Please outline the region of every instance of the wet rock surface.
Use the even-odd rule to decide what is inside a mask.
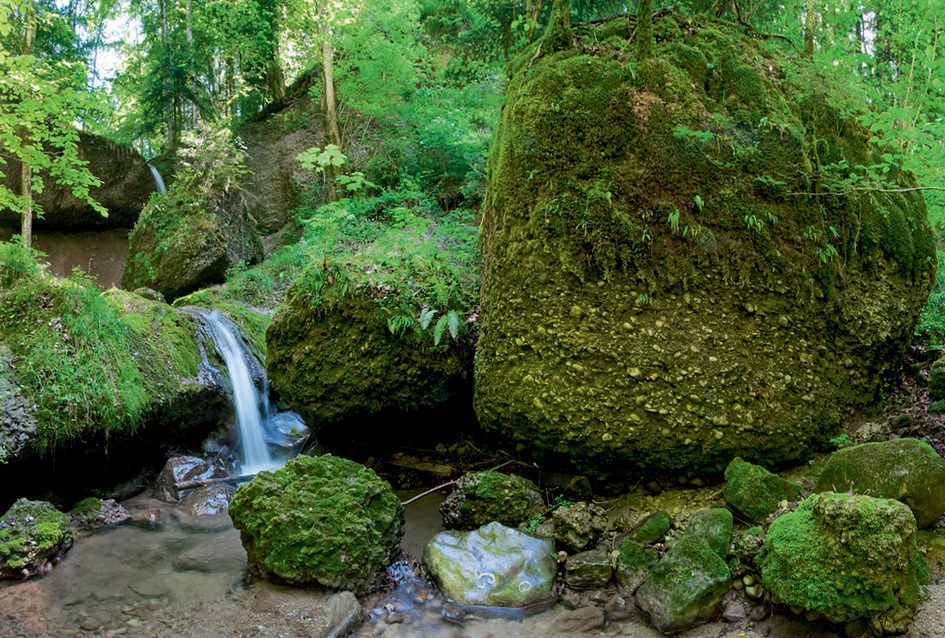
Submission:
[[[533,482],[521,476],[506,474],[494,471],[483,471],[466,474],[457,481],[454,490],[442,504],[440,510],[446,528],[466,530],[475,529],[494,521],[513,527],[527,523],[531,518],[541,516],[546,508],[541,493]]]

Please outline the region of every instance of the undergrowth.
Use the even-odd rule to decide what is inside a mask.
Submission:
[[[306,264],[295,281],[293,294],[306,294],[313,306],[329,309],[354,293],[372,298],[391,333],[397,336],[429,339],[437,346],[448,336],[456,341],[475,332],[479,283],[478,236],[472,211],[456,209],[444,214],[430,198],[414,189],[384,191],[378,196],[352,198],[298,211],[306,229],[301,244],[305,246]]]

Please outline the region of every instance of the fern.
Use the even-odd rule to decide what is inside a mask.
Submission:
[[[460,322],[458,313],[454,310],[450,310],[446,316],[449,332],[451,336],[454,340],[458,339]]]
[[[387,319],[388,328],[392,335],[397,336],[411,328],[413,326],[414,320],[412,316],[406,315],[390,315]]]

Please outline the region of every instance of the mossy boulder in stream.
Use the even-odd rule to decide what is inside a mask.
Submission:
[[[533,482],[521,476],[505,474],[495,471],[470,472],[457,480],[454,491],[444,500],[439,509],[442,516],[444,526],[448,529],[475,529],[495,520],[513,528],[525,524],[532,518],[541,516],[546,508],[542,494]]]
[[[261,472],[252,481],[239,487],[229,506],[229,512],[247,553],[249,571],[264,578],[294,585],[319,585],[331,588],[364,590],[370,588],[379,574],[389,563],[403,533],[404,526],[403,509],[391,487],[371,470],[355,462],[330,455],[316,457],[301,456],[289,461],[284,468],[273,472]]]
[[[904,503],[912,510],[919,528],[925,528],[934,524],[945,512],[945,460],[928,444],[912,437],[881,442],[868,443],[839,450],[831,455],[819,476],[814,492],[845,491],[877,497],[896,499]]]
[[[916,523],[908,507],[895,500],[827,492],[810,496],[793,512],[775,519],[768,531],[759,563],[763,583],[775,601],[816,612],[835,623],[867,618],[879,633],[902,633],[907,630],[920,595],[920,587],[928,581],[929,570],[916,548]]]
[[[33,501],[22,498],[14,503],[0,519],[0,579],[24,579],[48,570],[53,562],[72,547],[74,533],[69,516],[44,501]]]
[[[885,375],[893,372],[930,288],[934,247],[921,193],[908,191],[915,182],[894,164],[874,192],[845,189],[846,179],[885,159],[857,118],[863,100],[776,42],[751,38],[738,27],[709,20],[687,21],[670,14],[656,18],[653,57],[644,68],[625,45],[635,29],[626,19],[573,28],[574,41],[556,51],[535,44],[510,65],[507,98],[489,161],[489,179],[481,228],[483,271],[481,334],[476,353],[475,408],[482,428],[509,438],[535,457],[569,460],[585,473],[597,475],[652,470],[686,474],[721,470],[736,455],[755,462],[781,463],[804,458],[815,444],[834,432],[845,411],[874,403]]]
[[[776,511],[781,501],[792,501],[799,496],[802,488],[800,484],[786,480],[760,466],[748,462],[737,457],[728,464],[724,474],[726,484],[725,491],[725,501],[732,507],[754,521],[761,522]]]

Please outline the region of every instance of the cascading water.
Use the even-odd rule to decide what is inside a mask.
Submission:
[[[152,164],[147,165],[150,170],[154,179],[155,183],[157,189],[160,194],[164,194],[166,190],[165,184],[161,175],[157,168]]]
[[[239,335],[239,329],[223,315],[216,311],[200,311],[200,315],[209,329],[217,350],[225,362],[231,383],[234,404],[238,426],[241,474],[252,474],[281,467],[287,457],[297,450],[309,433],[299,416],[292,412],[270,414],[270,407],[268,399],[268,382],[263,372],[260,387],[255,386],[248,362],[255,362],[257,368],[262,369]],[[289,451],[278,458],[274,458],[266,439],[271,443]]]

